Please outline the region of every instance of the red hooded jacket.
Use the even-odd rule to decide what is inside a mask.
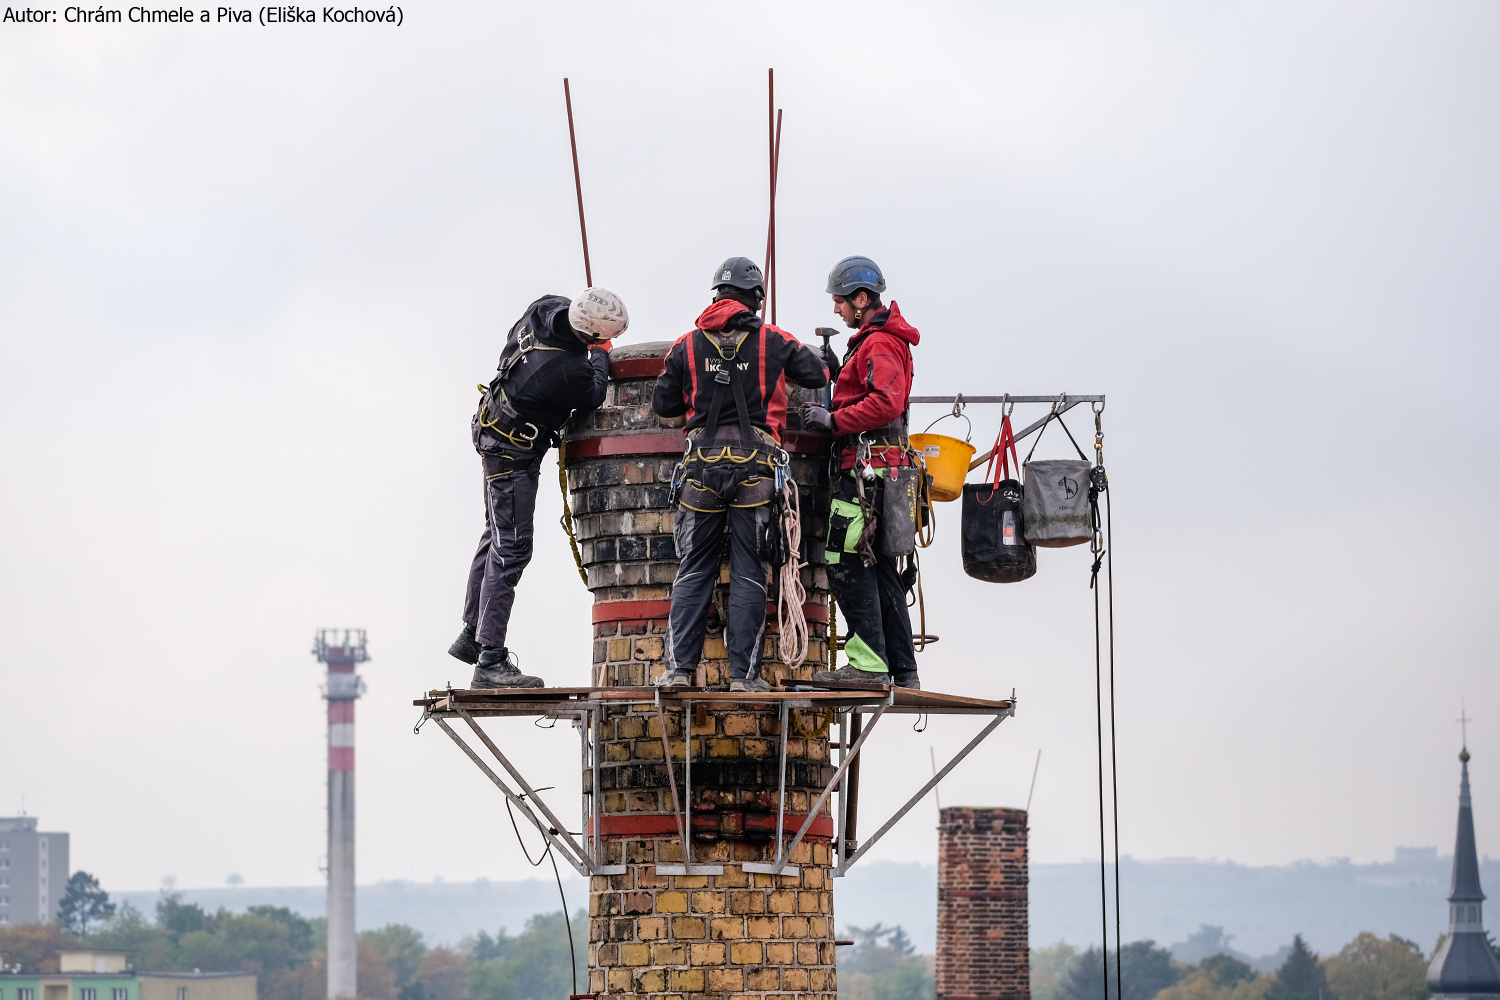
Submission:
[[[903,418],[908,408],[914,373],[914,367],[910,347],[919,343],[920,333],[901,316],[895,301],[871,314],[849,342],[842,368],[835,384],[831,407],[836,438],[849,438],[863,432],[877,430]],[[907,465],[906,456],[897,448],[874,448],[870,464],[877,466]],[[852,468],[856,457],[851,439],[836,442],[843,450],[841,468]]]
[[[820,388],[828,383],[828,372],[818,355],[790,333],[765,322],[736,300],[724,299],[711,304],[698,318],[695,329],[677,340],[669,352],[653,392],[652,406],[657,415],[669,417],[687,415],[686,429],[689,433],[705,425],[714,393],[714,375],[725,360],[703,331],[744,335],[733,365],[743,376],[749,420],[780,442],[785,423],[788,380],[807,388]],[[720,412],[720,425],[736,423],[736,407],[729,401]]]

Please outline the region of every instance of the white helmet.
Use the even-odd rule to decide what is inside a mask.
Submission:
[[[571,301],[568,312],[568,320],[573,329],[587,338],[597,341],[608,340],[618,337],[627,329],[629,321],[628,313],[622,300],[612,292],[600,287],[589,287]]]

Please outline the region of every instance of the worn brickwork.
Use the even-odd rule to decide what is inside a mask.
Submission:
[[[939,1000],[1029,1000],[1028,883],[1027,812],[1019,809],[952,807],[940,811],[936,977],[936,994]]]
[[[830,809],[826,802],[790,863],[801,868],[796,877],[745,873],[742,862],[773,862],[780,727],[778,712],[746,703],[685,712],[677,707],[660,715],[647,704],[613,710],[602,723],[598,810],[606,864],[625,864],[627,873],[591,878],[588,991],[606,1000],[661,1000],[702,993],[756,1000],[835,1000]],[[649,685],[662,673],[667,611],[676,563],[667,498],[672,470],[680,456],[681,421],[662,421],[649,408],[659,360],[670,343],[625,346],[612,353],[614,374],[605,406],[576,420],[565,436],[567,479],[587,581],[595,599],[592,684],[610,687]],[[765,674],[773,683],[806,678],[827,659],[828,591],[820,544],[826,520],[826,458],[794,451],[793,472],[803,499],[803,535],[810,564],[803,572],[811,637],[808,662],[792,672],[779,660],[774,612],[767,628]],[[827,713],[798,710],[788,717],[786,814],[789,840],[833,772],[829,757]],[[687,791],[686,757],[691,756],[691,836],[693,864],[725,866],[721,875],[657,875],[656,864],[684,864],[663,744],[664,726],[679,798]],[[727,686],[728,668],[722,627],[714,613],[698,684]]]

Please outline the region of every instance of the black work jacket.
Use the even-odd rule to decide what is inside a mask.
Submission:
[[[609,375],[608,352],[601,348],[591,349],[578,338],[568,321],[569,298],[550,294],[534,301],[509,331],[496,371],[511,367],[503,380],[496,379],[516,413],[514,420],[496,413],[496,407],[488,407],[487,419],[498,422],[497,428],[482,426],[477,412],[473,422],[475,448],[482,454],[499,454],[527,450],[540,457],[575,410],[590,410],[602,405],[606,397]],[[536,433],[533,449],[519,449],[514,440],[530,437],[533,427]],[[517,437],[507,439],[497,431],[511,431]],[[493,381],[486,400],[495,394],[496,385]]]

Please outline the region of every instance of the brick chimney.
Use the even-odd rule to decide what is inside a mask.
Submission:
[[[663,716],[678,797],[684,795],[689,777],[683,758],[691,755],[691,837],[694,865],[723,866],[722,874],[658,874],[657,866],[685,863],[663,749],[663,718],[648,704],[606,710],[600,735],[598,820],[606,865],[624,865],[626,872],[590,878],[589,992],[604,1000],[680,1000],[684,994],[710,993],[750,1000],[836,1000],[832,902],[833,820],[826,802],[790,863],[800,868],[796,876],[745,872],[744,862],[773,862],[781,721],[779,710],[764,703],[696,703],[689,722],[676,704]],[[611,352],[611,387],[604,406],[577,418],[564,437],[565,460],[581,558],[594,599],[593,685],[604,687],[647,686],[660,676],[675,555],[667,497],[671,473],[683,449],[681,421],[660,421],[651,410],[650,394],[670,343],[625,344]],[[802,495],[803,531],[811,564],[803,572],[810,637],[808,660],[795,670],[778,661],[775,613],[768,620],[764,673],[772,682],[809,678],[827,660],[828,587],[820,543],[827,515],[827,438],[801,432],[794,409],[785,442]],[[830,712],[802,708],[788,713],[786,819],[789,841],[833,772],[828,747]],[[712,621],[698,684],[728,685],[728,666],[721,630]]]
[[[1025,809],[952,807],[940,811],[936,977],[936,1000],[1029,1000],[1028,887],[1027,816]]]

